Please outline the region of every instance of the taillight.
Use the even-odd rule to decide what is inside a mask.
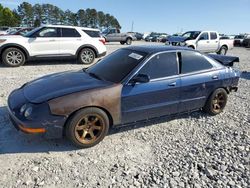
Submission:
[[[99,39],[100,43],[101,42],[105,45],[106,42],[105,38]]]

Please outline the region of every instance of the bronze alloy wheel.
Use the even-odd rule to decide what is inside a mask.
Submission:
[[[67,122],[65,129],[65,132],[68,139],[76,146],[80,148],[88,148],[94,146],[104,139],[108,132],[110,124],[109,118],[106,113],[102,110],[98,108],[94,107],[89,107],[80,110],[76,112],[71,116]]]
[[[226,90],[222,88],[218,88],[211,94],[206,103],[204,107],[203,106],[203,110],[211,115],[216,115],[222,112],[224,109],[226,105],[227,101],[227,94]]]
[[[89,115],[85,115],[77,124],[75,128],[75,136],[79,142],[83,143],[84,144],[91,144],[95,142],[100,136],[104,128],[104,119],[100,116],[97,114],[87,114]]]
[[[213,110],[217,113],[221,112],[224,108],[226,104],[226,101],[224,93],[217,93],[214,98],[213,97],[212,104]]]

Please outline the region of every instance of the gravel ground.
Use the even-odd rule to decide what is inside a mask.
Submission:
[[[169,118],[162,118],[114,130],[97,146],[89,149],[79,150],[75,148],[65,140],[46,140],[37,136],[26,135],[16,131],[8,119],[6,104],[8,94],[14,89],[31,80],[49,73],[83,68],[74,61],[42,62],[31,62],[20,68],[10,68],[0,67],[0,175],[0,187],[131,187],[208,187],[229,187],[236,188],[250,187],[250,88],[250,50],[243,48],[235,48],[228,54],[239,56],[241,61],[238,67],[244,72],[239,84],[239,91],[230,95],[226,109],[222,114],[212,117],[200,112],[196,112]],[[108,53],[122,46],[119,44],[107,44]]]

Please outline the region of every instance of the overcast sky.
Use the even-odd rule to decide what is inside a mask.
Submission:
[[[246,33],[244,32],[250,33],[250,0],[175,0],[171,1],[163,0],[70,0],[28,0],[26,1],[32,4],[39,3],[49,3],[55,5],[64,10],[69,9],[75,12],[79,9],[94,8],[99,11],[104,11],[105,13],[109,13],[115,16],[122,26],[122,31],[130,31],[132,26],[132,22],[134,22],[134,31],[144,32],[149,31],[153,31],[171,33],[190,30],[216,30],[222,33],[231,34]],[[24,1],[14,0],[0,0],[1,4],[12,9],[18,7],[16,6]]]

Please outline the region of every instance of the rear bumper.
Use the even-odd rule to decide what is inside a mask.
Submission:
[[[107,54],[106,50],[105,52],[98,54],[97,57],[98,58],[105,56]]]

